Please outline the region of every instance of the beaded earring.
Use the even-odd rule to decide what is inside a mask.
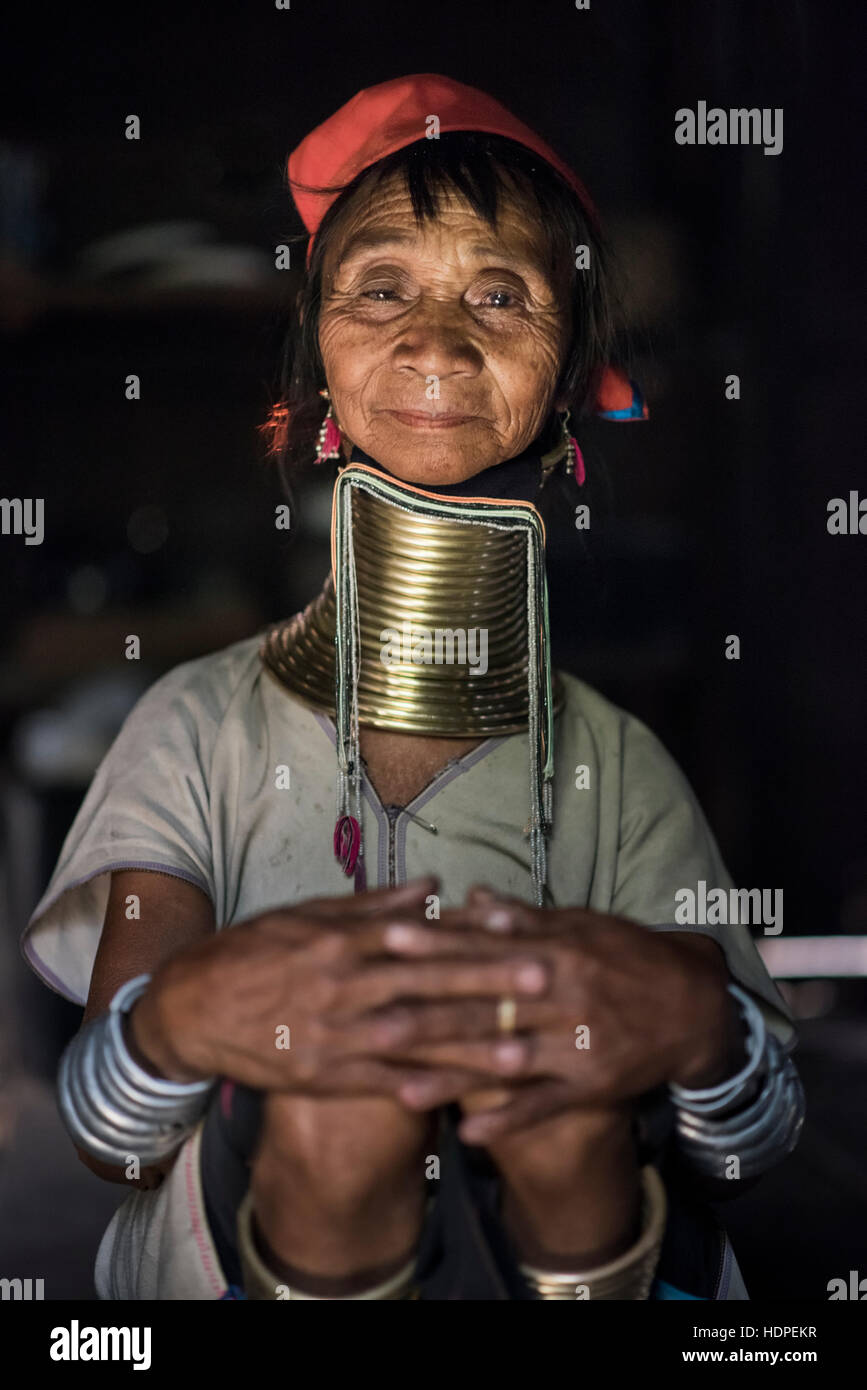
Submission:
[[[328,409],[320,427],[317,440],[318,450],[315,460],[317,465],[325,461],[341,457],[341,431],[334,418],[329,390],[325,388],[318,393],[329,402]]]
[[[574,476],[578,486],[583,485],[586,476],[583,455],[577,441],[569,431],[568,425],[571,412],[567,409],[559,417],[561,438],[552,450],[542,456],[542,475],[539,488],[543,487],[560,463],[565,458],[565,472],[567,476]]]

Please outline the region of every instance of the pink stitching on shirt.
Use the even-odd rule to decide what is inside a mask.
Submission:
[[[185,1158],[185,1170],[188,1204],[193,1232],[205,1270],[214,1289],[221,1298],[225,1290],[214,1270],[207,1241],[200,1218],[193,1173],[193,1143],[188,1143]]]

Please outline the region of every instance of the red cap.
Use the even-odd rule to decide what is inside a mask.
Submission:
[[[312,240],[325,214],[338,195],[305,192],[295,186],[322,187],[347,183],[385,156],[427,137],[429,117],[436,116],[440,134],[464,129],[507,137],[529,149],[558,171],[579,196],[589,216],[595,220],[596,214],[586,189],[576,175],[537,134],[486,93],[441,75],[419,74],[399,78],[362,90],[307,136],[289,157],[288,170],[294,201]]]
[[[363,89],[305,137],[288,159],[288,174],[293,197],[305,227],[309,230],[308,263],[315,235],[326,212],[340,194],[304,191],[350,183],[358,174],[392,153],[427,137],[429,117],[437,117],[439,132],[475,131],[507,137],[535,153],[558,172],[576,192],[589,218],[598,225],[597,213],[581,180],[538,135],[492,97],[477,89],[436,74],[414,74]],[[610,367],[602,374],[596,412],[616,420],[647,418],[647,410],[638,391],[619,368]]]

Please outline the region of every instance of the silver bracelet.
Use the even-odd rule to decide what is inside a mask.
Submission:
[[[152,976],[145,974],[126,982],[113,997],[108,1012],[89,1022],[70,1042],[61,1058],[58,1076],[58,1105],[64,1122],[75,1144],[99,1159],[114,1166],[124,1166],[134,1157],[144,1164],[156,1162],[170,1155],[189,1134],[206,1108],[215,1079],[183,1084],[152,1076],[133,1059],[123,1034],[123,1017],[148,987]]]
[[[734,1177],[742,1179],[758,1176],[788,1155],[797,1143],[804,1120],[804,1097],[799,1077],[791,1059],[784,1056],[776,1039],[770,1039],[772,1060],[763,1090],[745,1112],[723,1121],[709,1121],[682,1111],[677,1112],[676,1129],[681,1149],[693,1168],[706,1176],[722,1179]],[[737,1158],[737,1168],[732,1172],[730,1161]]]
[[[738,1108],[749,1096],[767,1064],[766,1046],[767,1031],[763,1015],[753,999],[735,984],[728,984],[728,991],[737,1001],[748,1030],[746,1045],[748,1061],[735,1076],[713,1087],[698,1089],[684,1088],[671,1082],[669,1089],[673,1102],[677,1108],[695,1115],[720,1117]]]
[[[710,1089],[692,1090],[671,1084],[668,1088],[676,1110],[676,1131],[681,1148],[691,1165],[705,1176],[727,1178],[733,1176],[730,1167],[732,1158],[738,1159],[736,1175],[740,1179],[757,1176],[792,1152],[798,1140],[804,1119],[804,1096],[797,1070],[777,1039],[767,1031],[760,1009],[738,986],[730,985],[729,990],[738,1000],[749,1030],[747,1042],[748,1062],[735,1077]]]

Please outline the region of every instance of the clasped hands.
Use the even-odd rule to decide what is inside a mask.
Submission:
[[[419,993],[378,1010],[379,1038],[399,1076],[395,1092],[408,1108],[423,1110],[459,1100],[466,1110],[460,1133],[466,1142],[484,1144],[565,1111],[618,1109],[663,1082],[709,1086],[736,1068],[742,1030],[726,988],[729,976],[721,950],[709,939],[672,932],[654,932],[625,919],[580,908],[538,909],[480,886],[471,889],[462,907],[444,910],[437,922],[418,921],[409,904],[404,912],[384,903],[384,947],[390,955],[418,969]],[[501,999],[514,999],[512,1035],[501,1034]],[[431,879],[406,886],[424,901],[436,885]],[[480,1108],[477,1097],[481,1087],[491,1088],[491,1103]],[[428,986],[443,990],[437,999],[427,993]]]
[[[432,1112],[453,1101],[462,1105],[461,1139],[486,1148],[505,1179],[506,1218],[523,1251],[551,1256],[590,1252],[601,1261],[634,1239],[638,1187],[630,1120],[633,1100],[666,1081],[708,1086],[737,1070],[740,1028],[721,951],[706,937],[653,931],[621,918],[577,908],[538,909],[478,887],[431,923],[424,909],[438,882],[427,877],[396,888],[312,901],[258,915],[174,956],[161,966],[132,1017],[136,1041],[162,1074],[181,1080],[220,1075],[267,1093],[264,1128],[252,1178],[258,1220],[273,1253],[308,1272],[341,1275],[373,1260],[404,1256],[420,1220],[422,1157],[428,1150]],[[514,1000],[514,1033],[500,1032],[502,999]]]
[[[740,1025],[726,989],[728,974],[720,948],[705,937],[653,931],[621,918],[580,908],[538,909],[478,887],[433,923],[425,919],[425,903],[439,885],[428,876],[394,889],[314,901],[257,916],[174,958],[162,967],[147,1005],[172,1023],[156,1030],[172,1045],[163,1070],[179,1079],[219,1074],[263,1090],[337,1096],[389,1095],[411,1110],[426,1111],[494,1087],[506,1101],[464,1117],[461,1133],[466,1142],[482,1143],[566,1110],[618,1108],[666,1081],[689,1085],[712,1084],[735,1068]],[[515,1000],[513,1036],[502,1036],[498,1006],[503,998]]]

